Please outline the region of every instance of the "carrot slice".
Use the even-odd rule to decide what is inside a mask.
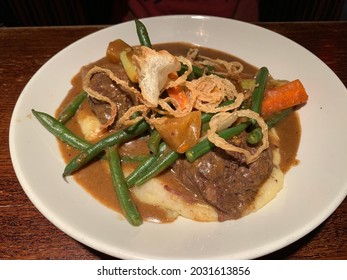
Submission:
[[[189,102],[188,98],[182,86],[179,85],[175,87],[168,88],[168,96],[176,100],[181,108],[184,109],[188,106]]]
[[[308,100],[308,96],[306,91],[300,80],[297,79],[293,81],[283,85],[276,88],[265,91],[263,100],[262,105],[262,115],[270,115],[274,113],[279,112],[285,109],[304,103]]]

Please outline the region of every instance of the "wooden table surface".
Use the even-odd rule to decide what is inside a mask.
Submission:
[[[0,107],[1,116],[0,123],[0,259],[113,259],[72,239],[49,222],[33,205],[22,190],[12,167],[8,144],[9,126],[13,109],[22,90],[28,81],[39,68],[56,53],[76,40],[101,29],[106,26],[76,26],[74,27],[7,28],[0,28],[0,94],[1,98]],[[347,82],[347,22],[303,22],[301,23],[257,23],[259,25],[279,33],[295,41],[312,52],[321,59],[333,70],[346,86]],[[347,202],[346,198],[333,214],[317,228],[307,235],[296,242],[272,254],[262,257],[262,259],[347,259]]]

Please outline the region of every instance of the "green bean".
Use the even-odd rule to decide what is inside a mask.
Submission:
[[[191,148],[185,153],[186,157],[189,162],[193,162],[198,158],[210,151],[216,146],[212,143],[206,138],[205,139],[196,144],[195,146]],[[249,124],[249,122],[245,122],[247,123],[242,123],[238,125],[224,130],[218,133],[218,135],[224,139],[230,139],[230,138],[239,134],[247,128]],[[290,109],[285,110],[267,121],[268,127],[270,128],[274,126],[292,111],[292,108]]]
[[[202,123],[209,122],[211,119],[215,114],[213,113],[202,113],[201,115],[201,119]],[[230,105],[234,103],[234,100],[228,100],[223,102],[218,106],[220,107],[224,107]]]
[[[126,128],[125,129],[126,132],[129,133],[133,133],[136,129],[140,123],[140,121],[136,123],[135,124],[130,126]],[[131,119],[135,119],[135,118],[140,116],[140,113],[139,112],[135,112],[130,118]]]
[[[126,181],[129,187],[135,186],[134,185],[135,183],[144,172],[148,170],[148,169],[157,159],[157,157],[155,156],[150,156],[148,159],[134,169],[132,173],[131,173],[126,177]]]
[[[139,186],[143,184],[154,177],[158,175],[172,165],[180,156],[180,154],[172,150],[171,150],[165,154],[157,159],[150,167],[150,168],[140,179],[136,181],[134,185]]]
[[[255,112],[259,114],[261,114],[261,108],[265,89],[267,80],[269,75],[269,70],[265,67],[261,67],[258,71],[256,76],[255,83],[255,87],[252,94],[251,99],[251,104],[250,109]],[[256,125],[256,121],[252,119],[251,121],[252,123],[251,131],[247,136],[247,141],[248,143],[253,145],[261,141],[262,137],[262,134],[260,128]]]
[[[123,130],[118,131],[110,135],[99,141],[95,144],[84,150],[70,161],[65,168],[63,173],[63,177],[70,175],[82,167],[93,159],[103,151],[107,147],[112,146],[123,143],[140,135],[146,131],[149,126],[145,121],[141,121],[141,123],[134,132],[130,134]]]
[[[261,113],[261,109],[263,97],[267,79],[269,74],[269,70],[265,67],[261,67],[257,73],[255,82],[256,86],[252,94],[251,101],[251,110],[259,114]]]
[[[158,158],[155,163],[152,163],[153,159],[151,161],[152,165],[148,164],[150,166],[150,170],[142,176],[139,180],[135,182],[135,185],[140,185],[154,177],[174,163],[175,160],[178,159],[179,155],[177,152],[172,151],[162,158]],[[193,162],[197,158],[201,156],[211,150],[215,145],[206,139],[197,144],[186,152],[186,156],[189,161]],[[222,138],[227,139],[242,132],[248,125],[248,123],[245,123],[225,130],[219,133]],[[202,117],[203,124],[212,118],[213,114],[205,113]],[[229,100],[225,102],[220,106],[226,106],[233,103],[233,100]],[[134,184],[132,179],[130,186]]]
[[[266,121],[267,124],[269,128],[270,128],[274,127],[277,123],[283,119],[290,113],[294,111],[293,108],[290,108],[286,109],[273,116],[273,117]]]
[[[209,122],[202,122],[201,129],[201,134],[202,134],[208,131],[210,128]]]
[[[205,68],[200,68],[194,65],[192,65],[192,71],[188,77],[188,80],[192,80],[193,79],[202,77],[204,74],[211,75],[209,74],[214,74],[213,69]],[[183,75],[188,69],[188,66],[185,64],[181,63],[181,69],[177,72],[179,76]],[[220,76],[219,74],[218,76]]]
[[[152,48],[152,46],[147,30],[145,26],[142,22],[137,19],[135,19],[136,29],[138,37],[139,40],[141,45],[144,46],[149,47],[147,48]]]
[[[125,155],[121,157],[121,161],[125,163],[140,162],[140,163],[146,161],[149,157],[150,159],[150,155],[146,155],[142,154],[143,155]]]
[[[161,141],[161,137],[157,130],[154,128],[155,129],[151,130],[150,136],[148,144],[149,150],[155,155],[157,154],[159,150],[159,146]]]
[[[76,149],[81,150],[88,148],[92,145],[82,138],[81,138],[76,135],[70,130],[65,126],[53,117],[46,113],[41,112],[33,110],[32,108],[32,113],[45,128],[55,136],[59,139],[72,147]]]
[[[119,203],[124,215],[131,225],[138,226],[142,224],[142,219],[133,201],[127,184],[125,180],[121,165],[121,163],[119,155],[115,148],[111,146],[106,148],[106,152],[108,160],[112,178],[113,185],[116,192]]]
[[[158,154],[150,156],[148,159],[134,169],[131,174],[128,175],[126,179],[127,182],[129,187],[130,187],[134,186],[135,182],[145,175],[144,174],[148,172],[148,171],[151,167],[159,158],[165,150],[167,147],[166,143],[162,142],[158,150]]]
[[[201,115],[201,123],[203,124],[209,122],[214,115],[214,113],[207,113],[203,112]]]
[[[148,146],[150,150],[153,154],[157,154],[159,145],[161,140],[161,138],[159,134],[156,129],[153,129],[151,132],[149,141]],[[204,124],[210,121],[214,114],[215,113],[202,113],[201,116],[201,121],[204,127],[204,125]],[[228,106],[229,105],[235,102],[233,101],[235,100],[228,100],[220,104],[220,107]],[[206,127],[208,128],[208,125],[205,126]]]
[[[64,124],[71,118],[75,115],[80,106],[84,101],[87,98],[88,94],[84,91],[83,91],[77,95],[60,113],[58,117],[58,121]]]
[[[154,154],[156,154],[158,150],[159,145],[161,140],[161,138],[158,132],[154,129],[151,133],[148,146],[149,146],[150,151]],[[202,113],[201,116],[201,121],[203,125],[208,122],[210,121],[214,114],[212,113]],[[233,101],[235,100],[228,100],[226,101],[221,103],[219,107],[222,107],[227,106],[235,102]]]
[[[188,80],[190,80],[201,77],[204,73],[204,69],[196,66],[192,65],[192,71],[188,77]],[[185,64],[181,63],[181,69],[177,72],[179,76],[183,75],[188,69],[188,66]]]
[[[258,127],[254,129],[249,133],[248,132],[247,136],[246,140],[248,144],[254,145],[258,143],[262,140],[263,135],[260,127]]]
[[[280,121],[284,118],[291,112],[293,112],[293,108],[289,108],[289,109],[284,110],[274,116],[268,120],[267,119],[266,123],[269,129],[273,127]],[[255,127],[247,136],[247,142],[252,145],[259,143],[262,139],[263,134],[262,136],[261,128],[259,127]]]
[[[216,146],[206,138],[205,139],[201,141],[191,148],[186,151],[185,153],[186,157],[189,162],[193,162],[198,158],[210,151]],[[246,123],[242,123],[236,126],[228,128],[219,132],[218,134],[221,138],[226,139],[228,139],[232,137],[237,135],[247,128],[249,124],[247,121]]]

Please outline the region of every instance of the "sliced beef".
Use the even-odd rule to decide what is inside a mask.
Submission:
[[[98,73],[93,75],[91,79],[91,86],[94,90],[107,97],[116,103],[118,111],[117,119],[123,115],[136,101],[136,97],[132,94],[124,91],[113,81],[104,73]],[[109,104],[91,97],[89,99],[91,108],[101,122],[102,123],[106,123],[107,120],[110,119],[110,114],[111,110]],[[101,60],[97,65],[103,68],[109,69],[120,79],[128,82],[129,86],[134,86],[128,78],[122,65],[120,64],[107,63]]]
[[[242,214],[253,201],[263,181],[269,177],[273,168],[272,153],[271,148],[264,151],[258,160],[248,166],[240,156],[235,156],[226,152],[216,147],[215,149],[198,159],[193,164],[184,159],[179,160],[174,164],[173,169],[178,179],[188,187],[197,187],[200,193],[205,200],[220,211],[220,220],[236,219],[240,218]],[[246,146],[244,136],[237,140],[242,142],[242,146]]]

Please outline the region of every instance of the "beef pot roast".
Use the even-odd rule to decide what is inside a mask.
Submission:
[[[103,95],[107,97],[111,100],[116,103],[117,109],[118,110],[117,119],[123,115],[130,107],[134,105],[136,101],[136,97],[132,94],[121,89],[122,88],[113,81],[104,73],[97,73],[93,75],[91,81],[91,85],[92,89]],[[89,97],[90,106],[92,110],[100,121],[104,124],[107,120],[111,118],[110,112],[111,114],[110,104],[96,99],[92,97]],[[135,86],[129,79],[122,65],[121,64],[107,63],[103,63],[99,67],[110,69],[118,78],[127,82],[129,86]],[[86,70],[90,70],[89,66]]]
[[[179,180],[188,187],[197,188],[204,199],[220,211],[219,219],[223,220],[240,218],[250,204],[253,202],[258,191],[263,182],[270,176],[273,166],[272,149],[271,147],[262,153],[258,160],[249,165],[245,163],[239,155],[227,154],[224,150],[217,148],[191,163],[184,159],[179,160],[173,165],[173,170]],[[244,136],[237,139],[242,141],[242,146],[245,146],[245,138]],[[250,151],[253,148],[249,147]]]

